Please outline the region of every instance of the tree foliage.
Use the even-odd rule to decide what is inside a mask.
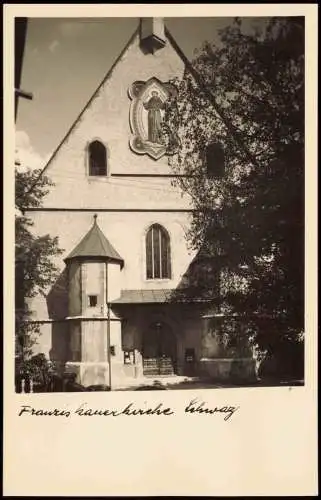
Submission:
[[[63,252],[59,248],[57,237],[52,238],[49,234],[43,235],[36,235],[33,229],[34,224],[30,217],[25,215],[25,209],[40,207],[43,199],[48,192],[48,188],[52,185],[48,177],[43,176],[38,179],[41,170],[33,170],[20,171],[15,169],[15,195],[16,205],[15,228],[15,329],[16,372],[30,372],[30,364],[29,360],[32,355],[32,349],[40,332],[38,324],[31,322],[32,314],[29,303],[32,298],[39,294],[45,295],[47,288],[57,279],[58,271],[52,259]]]
[[[179,140],[179,147],[169,160],[174,173],[185,175],[174,181],[190,195],[195,210],[189,235],[190,244],[197,250],[204,249],[221,270],[221,291],[219,299],[221,310],[244,317],[262,351],[276,352],[285,339],[297,341],[303,331],[304,321],[304,19],[299,17],[269,18],[261,29],[251,33],[244,33],[240,19],[220,32],[220,45],[205,43],[192,65],[191,71],[187,67],[184,79],[174,81],[178,91],[176,98],[168,101],[166,112],[166,126]],[[214,175],[207,175],[206,148],[213,143],[220,144],[224,150],[225,172],[223,176],[215,175],[215,158],[213,162]],[[216,273],[207,273],[207,288],[215,290]]]

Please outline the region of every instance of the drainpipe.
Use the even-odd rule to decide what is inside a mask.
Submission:
[[[107,346],[108,350],[107,353],[109,376],[109,382],[110,390],[112,390],[112,385],[111,376],[112,372],[111,367],[111,351],[110,332],[110,304],[111,303],[107,302]]]
[[[105,301],[107,309],[107,360],[108,364],[109,384],[110,390],[112,390],[111,373],[112,373],[111,366],[111,351],[110,346],[111,348],[110,333],[110,322],[111,324],[110,315],[110,309],[111,305],[108,299],[108,262],[105,262],[105,275],[106,273],[105,282]]]

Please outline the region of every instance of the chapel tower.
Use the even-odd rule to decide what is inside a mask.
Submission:
[[[95,213],[92,227],[70,254],[65,259],[68,276],[68,313],[70,344],[70,360],[69,367],[78,368],[79,380],[86,385],[96,384],[98,378],[102,384],[109,383],[109,365],[112,355],[114,364],[121,359],[121,333],[120,320],[114,317],[112,321],[106,322],[106,317],[110,317],[109,304],[119,293],[117,285],[120,281],[120,274],[125,262],[108,240],[99,227],[97,221],[97,216]],[[106,332],[106,325],[110,328]]]

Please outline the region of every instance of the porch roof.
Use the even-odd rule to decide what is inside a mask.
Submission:
[[[199,298],[192,296],[187,296],[182,290],[174,289],[129,289],[127,290],[122,290],[119,298],[112,301],[112,304],[145,304],[149,303],[151,304],[158,303],[197,302],[208,302],[209,299]]]

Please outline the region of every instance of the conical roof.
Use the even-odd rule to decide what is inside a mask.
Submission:
[[[122,268],[125,262],[108,240],[99,227],[97,223],[97,214],[94,217],[94,223],[88,232],[80,242],[68,256],[64,260],[66,262],[73,259],[81,259],[81,260],[97,258],[113,262],[119,262]]]

